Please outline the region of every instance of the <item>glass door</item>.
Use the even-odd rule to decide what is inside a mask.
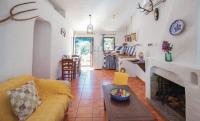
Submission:
[[[80,55],[81,57],[81,66],[90,66],[91,68],[92,64],[92,57],[93,53],[92,55],[93,45],[93,38],[91,37],[75,37],[74,44],[75,49],[74,47],[75,53],[76,55]]]

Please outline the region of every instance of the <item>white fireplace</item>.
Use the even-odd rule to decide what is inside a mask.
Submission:
[[[200,67],[195,67],[189,66],[185,64],[181,64],[173,62],[167,62],[153,58],[148,58],[146,61],[146,86],[146,97],[149,99],[151,99],[151,78],[153,74],[156,74],[161,76],[185,88],[185,98],[186,104],[185,102],[186,112],[185,110],[186,121],[199,121],[200,119]]]

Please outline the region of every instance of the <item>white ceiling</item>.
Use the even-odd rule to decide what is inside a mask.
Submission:
[[[131,16],[133,16],[136,10],[136,5],[137,1],[135,0],[50,0],[56,6],[66,11],[66,17],[70,18],[72,28],[76,31],[86,31],[87,26],[89,23],[89,14],[92,14],[92,24],[94,25],[95,31],[125,31],[125,30],[127,23],[131,21]]]

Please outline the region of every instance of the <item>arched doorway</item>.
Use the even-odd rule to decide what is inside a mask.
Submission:
[[[42,78],[50,78],[50,65],[51,41],[51,24],[46,21],[39,19],[37,19],[35,23],[34,30],[33,48],[33,58],[32,75],[34,76]]]

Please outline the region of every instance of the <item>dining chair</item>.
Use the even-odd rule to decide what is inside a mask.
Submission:
[[[81,70],[81,57],[78,55],[72,55],[72,57],[75,63],[75,71],[74,75],[76,78],[77,75],[80,76]]]
[[[74,69],[75,71],[74,67],[74,63],[73,59],[62,59],[62,79],[64,80],[68,79],[69,80],[73,80],[74,74]]]

